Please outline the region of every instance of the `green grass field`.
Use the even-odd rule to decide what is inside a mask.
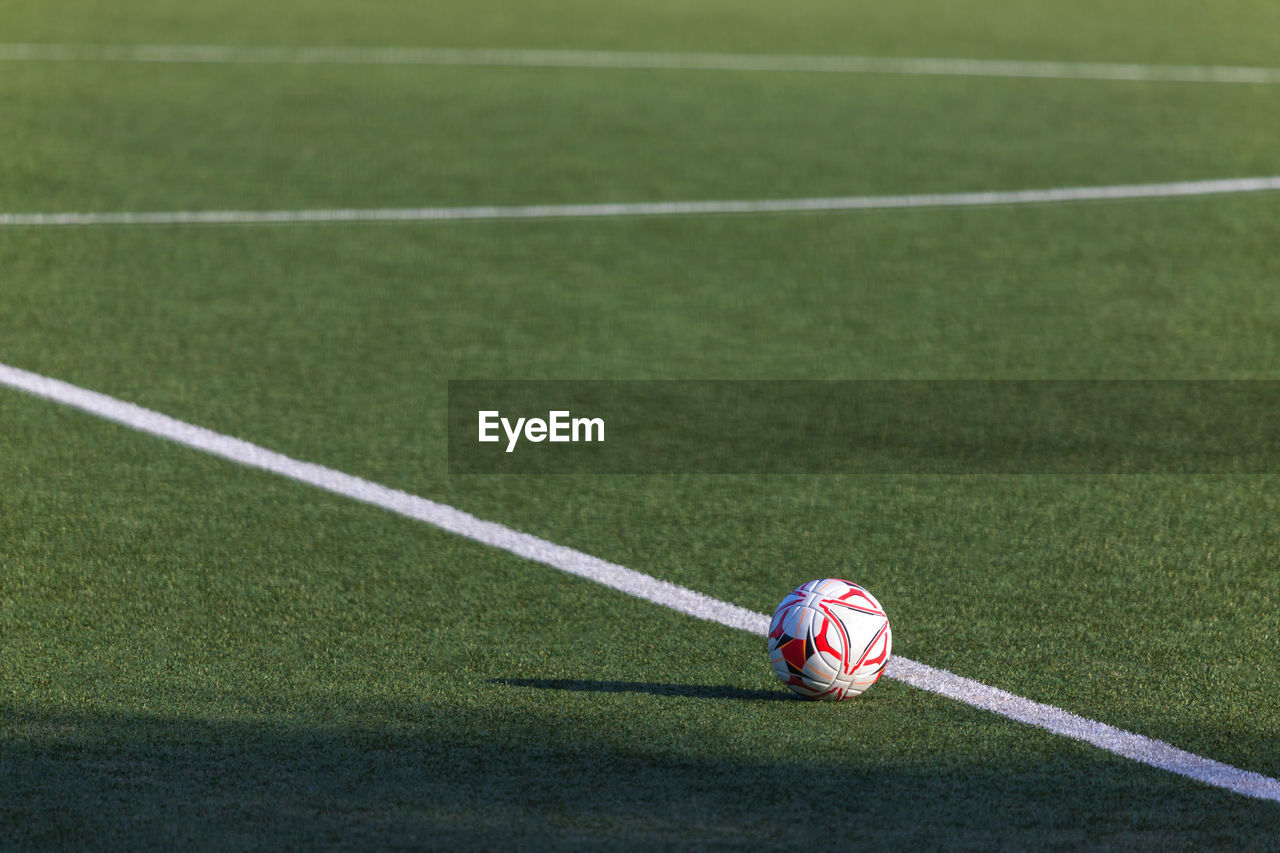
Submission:
[[[448,379],[1280,379],[1280,193],[1095,203],[803,214],[386,224],[0,227],[0,360],[448,505],[763,613],[808,578],[846,576],[872,589],[892,616],[896,653],[1270,777],[1280,776],[1280,475],[450,476],[445,455]],[[132,849],[509,848],[1273,849],[1280,841],[1280,804],[1232,794],[886,679],[852,703],[788,701],[758,636],[703,622],[362,504],[225,462],[0,386],[0,848]],[[361,208],[787,198],[1088,186],[1280,175],[1280,85],[619,69],[0,61],[0,213]],[[908,2],[396,2],[72,2],[50,5],[0,0],[0,42],[602,49],[1280,66],[1280,12],[1271,2]]]

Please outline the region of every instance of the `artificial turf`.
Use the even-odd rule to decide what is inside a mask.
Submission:
[[[48,374],[294,455],[410,491],[765,613],[797,582],[837,574],[867,584],[891,613],[897,653],[1268,775],[1280,775],[1278,476],[449,476],[445,458],[445,382],[452,378],[1119,378],[1276,379],[1280,364],[1278,196],[1231,197],[967,210],[434,225],[0,229],[0,362]],[[0,393],[0,845],[22,847],[644,847],[1269,848],[1280,830],[1280,806],[1217,791],[886,680],[853,703],[792,702],[770,672],[761,639],[689,618],[358,504],[210,458],[4,389]],[[0,211],[274,208],[663,200],[1002,189],[1273,174],[1280,87],[631,71],[3,63],[0,67]],[[948,4],[734,4],[658,4],[317,4],[304,21],[269,3],[79,5],[79,16],[0,1],[6,41],[404,44],[706,50],[1265,64],[1280,50],[1273,11],[1253,3],[1222,4],[1209,25],[1179,7],[1000,4],[972,17]]]

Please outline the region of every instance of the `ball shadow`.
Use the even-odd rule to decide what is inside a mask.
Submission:
[[[787,691],[777,690],[753,690],[726,685],[697,685],[607,680],[570,679],[497,678],[489,682],[508,686],[549,690],[602,693],[643,693],[652,695],[685,697],[703,699],[741,701],[804,701]]]

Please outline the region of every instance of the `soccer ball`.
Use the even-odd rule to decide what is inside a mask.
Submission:
[[[774,671],[792,691],[804,698],[836,701],[860,695],[882,675],[891,654],[891,634],[888,617],[877,600],[861,586],[844,580],[829,578],[807,582],[786,596],[775,611],[769,627],[768,649]]]

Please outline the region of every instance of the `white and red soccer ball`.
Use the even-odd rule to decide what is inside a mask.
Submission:
[[[807,699],[839,700],[859,696],[882,675],[890,657],[892,640],[888,617],[878,601],[862,586],[840,579],[829,578],[807,582],[786,596],[775,611],[769,627],[768,649],[774,671],[793,692]]]

